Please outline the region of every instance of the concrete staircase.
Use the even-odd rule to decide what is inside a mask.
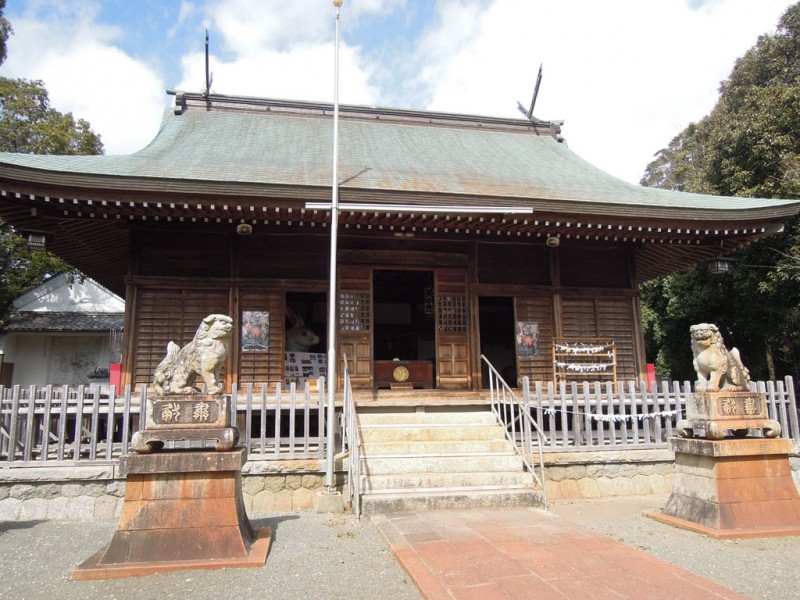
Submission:
[[[381,410],[373,412],[359,411],[358,417],[362,448],[361,476],[362,509],[365,514],[441,508],[466,508],[492,506],[519,506],[542,505],[541,490],[535,489],[532,475],[523,470],[522,461],[514,452],[513,445],[505,438],[503,428],[490,410],[450,407],[427,412]]]

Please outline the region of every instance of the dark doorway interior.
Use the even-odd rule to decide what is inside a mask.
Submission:
[[[309,348],[309,352],[322,353],[327,352],[327,309],[326,294],[311,292],[287,292],[286,297],[286,306],[302,319],[304,326],[312,331],[319,338],[319,342]],[[295,326],[287,319],[286,325],[287,331]]]
[[[479,314],[480,352],[488,359],[510,387],[517,387],[517,377],[516,354],[514,342],[514,314],[513,297],[479,297]],[[481,361],[482,384],[483,388],[489,388],[489,375],[488,368],[485,363]]]
[[[435,332],[433,272],[429,271],[388,270],[374,270],[373,292],[374,314],[374,330],[373,343],[375,360],[424,360],[433,362],[435,357]]]

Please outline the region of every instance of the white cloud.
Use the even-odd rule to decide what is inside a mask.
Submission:
[[[792,0],[661,0],[652,3],[639,0],[437,0],[433,21],[425,23],[423,32],[404,29],[432,5],[400,0],[345,0],[342,15],[340,86],[342,103],[372,104],[388,98],[395,106],[517,117],[516,101],[529,104],[539,63],[544,63],[544,76],[535,112],[538,118],[567,121],[563,132],[571,148],[595,165],[629,181],[638,181],[651,157],[687,125],[709,113],[717,98],[718,83],[728,75],[735,59],[753,46],[760,34],[774,31],[777,20]],[[111,153],[128,153],[146,145],[156,135],[166,98],[159,69],[122,51],[119,42],[135,24],[122,23],[116,28],[99,24],[98,1],[27,0],[28,13],[11,21],[15,29],[2,75],[44,79],[55,108],[89,120]],[[212,35],[213,91],[226,94],[331,101],[333,94],[333,51],[335,11],[330,0],[302,0],[259,2],[248,0],[182,0],[176,22],[164,23],[163,40],[204,20]],[[203,53],[193,52],[180,57],[181,73],[168,82],[189,91],[201,91],[205,82]],[[167,60],[157,46],[139,54]],[[385,33],[390,41],[379,48],[368,45]],[[403,34],[419,36],[407,45]]]
[[[544,63],[544,76],[534,114],[542,119],[565,120],[564,134],[573,150],[604,170],[630,181],[638,181],[652,155],[691,122],[701,119],[716,103],[718,83],[728,75],[735,59],[752,46],[760,34],[773,31],[779,17],[789,4],[786,0],[719,0],[702,5],[675,0],[657,2],[574,0],[551,2],[523,0],[497,0],[491,3],[463,0],[441,0],[438,5],[439,20],[424,34],[416,60],[420,64],[418,84],[425,92],[431,109],[511,116],[517,116],[516,101],[529,104],[539,63]]]
[[[138,150],[150,142],[156,133],[165,102],[163,81],[156,72],[143,63],[132,58],[113,45],[120,30],[95,24],[95,6],[90,3],[76,7],[72,12],[58,2],[59,9],[51,12],[46,20],[38,20],[32,16],[13,20],[14,34],[9,41],[9,58],[3,66],[3,76],[43,80],[48,91],[52,107],[61,112],[71,112],[74,117],[88,120],[94,131],[100,134],[108,154],[125,154]]]
[[[184,0],[181,3],[179,11],[178,19],[174,26],[168,30],[167,35],[169,39],[174,39],[177,32],[191,17],[197,13],[197,8],[194,3]]]
[[[288,99],[333,102],[333,66],[334,48],[331,42],[297,46],[289,53],[266,49],[227,62],[211,57],[210,70],[213,76],[211,88],[213,93]],[[340,50],[340,86],[342,103],[371,104],[377,96],[377,91],[369,82],[369,66],[364,64],[357,48],[341,45]],[[182,60],[183,77],[177,88],[189,91],[200,92],[205,82],[204,55],[197,53],[184,56]]]
[[[333,101],[333,78],[335,11],[332,3],[315,0],[299,0],[277,3],[254,3],[248,0],[220,0],[209,4],[206,10],[210,28],[221,37],[224,56],[210,56],[210,69],[213,74],[212,91],[219,93],[307,100]],[[371,81],[377,65],[371,64],[359,47],[350,45],[343,39],[340,45],[340,100],[346,103],[373,104],[379,96],[379,91]],[[179,87],[193,92],[202,89],[205,80],[203,55],[192,53],[182,57],[182,75]],[[363,15],[390,12],[403,5],[403,0],[370,0],[358,3],[346,3],[347,17],[352,22]]]

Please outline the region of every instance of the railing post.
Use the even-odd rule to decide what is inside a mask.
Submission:
[[[260,436],[259,443],[259,454],[263,457],[266,453],[267,423],[267,416],[268,412],[267,408],[268,400],[268,386],[266,383],[261,386],[260,422],[260,428],[259,432]]]
[[[524,408],[527,418],[523,418],[524,426],[525,450],[529,453],[531,462],[533,458],[533,448],[532,433],[530,424],[531,412],[530,384],[529,379],[526,375],[523,379],[523,388]]]
[[[231,388],[230,403],[230,408],[229,406],[230,413],[231,423],[234,428],[238,426],[238,383],[233,383]],[[249,445],[247,449],[249,454]]]
[[[53,386],[48,384],[45,388],[45,402],[42,426],[42,450],[40,458],[42,461],[46,461],[49,451],[49,447],[51,427],[51,421],[50,416],[52,409],[52,404]]]
[[[117,392],[116,385],[111,385],[109,388],[109,394],[107,406],[106,435],[106,449],[105,456],[108,461],[112,460],[113,448],[113,436],[116,420],[116,402]]]
[[[282,385],[279,381],[276,385],[275,422],[274,429],[275,443],[274,454],[277,458],[280,454],[281,438],[282,402]]]
[[[615,396],[613,382],[605,382],[605,394],[607,398],[607,412],[609,419],[609,435],[610,445],[613,446],[617,445],[617,428],[615,404]]]
[[[14,385],[12,389],[12,395],[11,412],[9,428],[9,441],[7,461],[11,462],[15,460],[16,447],[17,441],[17,433],[19,413],[20,394],[21,392],[19,385]]]
[[[84,386],[81,384],[78,388],[76,402],[76,418],[74,430],[73,455],[74,462],[77,462],[80,454],[82,433],[82,424],[84,404]]]
[[[122,440],[121,455],[125,456],[127,454],[131,436],[131,422],[132,400],[132,389],[130,384],[126,384],[124,392],[124,397],[121,438]],[[139,412],[142,412],[141,407]],[[62,403],[64,400],[62,397]]]
[[[796,403],[794,383],[792,376],[785,376],[785,384],[789,401],[789,422],[791,426],[791,437],[794,441],[796,443],[800,444],[800,427],[798,423],[798,410],[799,408]]]
[[[34,442],[35,424],[35,409],[37,390],[36,386],[29,386],[28,397],[27,419],[25,425],[25,438],[23,444],[23,461],[31,461]]]
[[[252,425],[253,393],[253,384],[251,382],[246,385],[245,394],[244,436],[240,434],[240,439],[244,442],[246,449],[246,456],[249,461],[251,453],[252,442],[251,437]],[[232,390],[231,402],[235,403],[233,394]],[[235,422],[233,425],[236,426]]]

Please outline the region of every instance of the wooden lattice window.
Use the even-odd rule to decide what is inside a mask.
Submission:
[[[438,307],[438,324],[440,332],[465,332],[467,329],[467,318],[466,297],[463,295],[441,295],[437,297]]]
[[[371,328],[370,305],[370,296],[369,292],[348,292],[339,294],[339,323],[340,331],[363,332],[368,332]]]

